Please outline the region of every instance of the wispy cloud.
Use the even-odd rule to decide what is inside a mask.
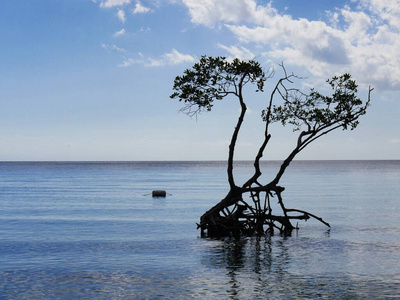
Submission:
[[[118,52],[125,53],[126,51],[125,49],[118,47],[115,45],[110,45],[102,43],[101,46],[103,49],[108,50],[113,50]]]
[[[114,33],[115,38],[116,37],[120,36],[125,35],[126,32],[125,29],[122,29]]]
[[[188,54],[183,54],[179,52],[175,49],[172,49],[171,52],[163,54],[160,58],[153,58],[144,56],[142,53],[139,53],[139,58],[137,59],[129,58],[125,58],[123,62],[117,66],[122,67],[128,67],[136,64],[140,64],[149,67],[158,67],[168,65],[177,65],[183,63],[191,62],[195,61],[195,57]]]
[[[130,58],[125,58],[121,64],[118,64],[118,67],[129,67],[136,64],[141,64],[144,62],[140,59],[138,60]]]
[[[107,1],[103,1],[100,3],[100,7],[106,8],[110,8],[113,7],[126,5],[131,3],[131,0],[105,0]]]
[[[192,62],[196,59],[192,56],[187,54],[183,54],[179,52],[175,49],[171,49],[173,50],[169,53],[164,54],[163,59],[164,57],[164,61],[168,64],[172,64],[172,65],[189,62]]]
[[[394,28],[400,29],[400,2],[397,0],[359,0],[364,8],[370,10],[375,15],[380,17],[382,21],[387,21],[388,25]]]
[[[150,8],[143,6],[138,0],[133,11],[133,14],[146,13],[148,13],[150,10]]]
[[[126,18],[125,11],[121,9],[118,9],[117,16],[119,20],[123,23],[127,22],[126,21]]]
[[[238,47],[239,46],[227,46],[220,44],[218,44],[219,48],[223,49],[229,53],[232,56],[227,59],[231,60],[234,58],[238,58],[244,60],[250,60],[255,58],[256,56],[253,52],[246,48],[242,46]]]

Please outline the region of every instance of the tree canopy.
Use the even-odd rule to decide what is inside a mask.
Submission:
[[[192,116],[205,110],[210,111],[213,106],[215,100],[221,100],[231,94],[237,97],[241,97],[242,87],[249,82],[257,84],[257,91],[262,91],[266,79],[264,71],[258,62],[254,61],[243,61],[235,58],[232,62],[227,61],[225,57],[210,57],[202,56],[199,62],[190,69],[185,70],[183,76],[176,76],[173,87],[175,91],[170,97],[177,98],[185,103],[182,111]]]

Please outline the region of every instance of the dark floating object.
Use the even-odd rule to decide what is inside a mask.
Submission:
[[[152,191],[152,197],[166,197],[166,191],[164,190],[156,190]]]

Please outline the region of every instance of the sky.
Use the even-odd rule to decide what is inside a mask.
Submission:
[[[242,131],[239,136],[235,158],[239,160],[253,159],[262,141],[264,125],[260,115],[272,88],[282,74],[279,64],[284,63],[287,71],[304,77],[299,84],[307,91],[311,86],[324,91],[327,78],[349,72],[359,85],[359,97],[366,99],[369,85],[374,88],[371,104],[366,115],[361,117],[359,126],[353,131],[336,131],[319,139],[298,155],[297,159],[400,159],[400,0],[261,0],[2,0],[0,10],[0,161],[88,161],[189,160],[223,160],[227,158],[229,141],[239,114],[239,104],[232,98],[216,103],[213,110],[192,119],[179,111],[183,103],[170,98],[174,78],[197,62],[202,55],[256,60],[267,70],[274,68],[275,76],[267,81],[264,94],[255,93],[255,88],[246,87],[245,96],[249,108]],[[264,156],[266,160],[283,160],[295,145],[296,135],[291,128],[274,124],[271,128],[272,138]]]

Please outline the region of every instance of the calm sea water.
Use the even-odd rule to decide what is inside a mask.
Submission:
[[[281,236],[235,239],[201,239],[195,225],[201,215],[224,196],[228,188],[224,162],[81,162],[77,163],[63,162],[10,162],[0,163],[0,299],[294,299],[383,299],[400,297],[400,161],[296,161],[290,166],[281,183],[286,189],[283,195],[287,207],[303,209],[323,217],[333,227],[329,230],[315,219],[299,223],[300,229],[290,237]],[[235,168],[237,182],[247,179],[252,170],[251,163],[239,162]],[[265,162],[265,182],[279,167],[279,162]],[[168,192],[167,198],[151,198],[151,190],[163,189]]]

